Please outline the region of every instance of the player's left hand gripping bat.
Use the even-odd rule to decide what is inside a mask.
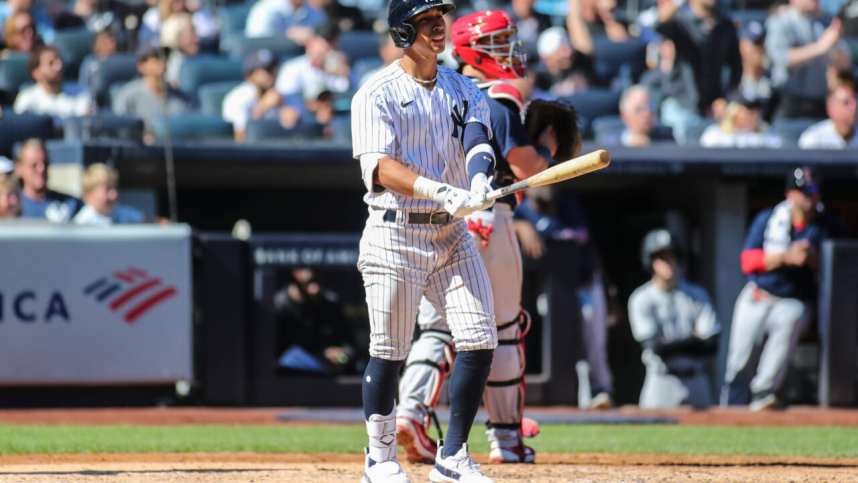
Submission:
[[[607,150],[600,149],[558,164],[525,179],[512,184],[492,191],[487,194],[487,199],[496,200],[505,196],[530,188],[554,184],[606,168],[610,163],[610,156]]]

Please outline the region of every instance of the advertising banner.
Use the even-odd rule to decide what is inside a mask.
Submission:
[[[0,385],[112,384],[160,383],[192,379],[192,306],[190,228],[185,225],[159,226],[93,227],[3,224],[0,231]]]

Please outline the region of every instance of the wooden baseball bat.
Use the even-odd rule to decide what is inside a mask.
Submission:
[[[494,200],[530,188],[553,184],[581,176],[607,167],[610,163],[610,156],[607,150],[601,149],[574,158],[551,167],[528,178],[504,187],[496,189],[487,194],[487,198]]]

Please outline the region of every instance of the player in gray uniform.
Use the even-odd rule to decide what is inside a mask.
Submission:
[[[652,274],[651,280],[636,289],[629,298],[629,319],[633,334],[643,347],[642,359],[646,369],[646,377],[641,391],[639,403],[642,408],[668,408],[687,403],[696,408],[704,408],[714,404],[709,379],[706,373],[706,365],[717,350],[717,338],[720,328],[708,295],[703,288],[686,281],[679,272],[673,238],[667,230],[660,229],[649,232],[644,239],[642,249],[642,263]]]
[[[513,228],[513,209],[516,204],[515,197],[510,196],[497,201],[492,210],[476,212],[466,218],[487,269],[492,287],[499,343],[495,353],[484,396],[484,401],[488,416],[489,461],[493,463],[534,463],[535,452],[522,441],[524,397],[524,336],[531,318],[521,308],[522,264],[519,246]],[[546,145],[535,146],[522,123],[523,97],[512,82],[524,75],[524,60],[515,38],[516,25],[503,9],[473,12],[458,19],[450,26],[454,53],[463,65],[462,72],[487,94],[494,137],[492,143],[497,161],[494,179],[499,186],[505,186],[545,169],[558,148],[553,129],[543,137]],[[409,461],[432,462],[436,443],[428,436],[429,410],[437,404],[441,389],[458,347],[452,339],[444,316],[425,299],[421,304],[418,322],[421,332],[410,353],[401,379],[397,412],[397,437]],[[571,152],[560,155],[571,157]]]
[[[358,268],[363,276],[370,326],[370,357],[363,379],[362,396],[369,440],[362,482],[405,482],[409,480],[396,459],[395,398],[398,374],[409,351],[420,300],[424,298],[445,315],[459,353],[450,378],[451,417],[446,441],[439,445],[430,479],[434,481],[489,482],[469,455],[466,443],[485,385],[497,341],[491,288],[486,271],[462,217],[492,205],[485,196],[491,189],[488,174],[495,164],[487,100],[473,82],[449,69],[438,66],[437,57],[445,48],[446,38],[444,15],[456,7],[448,0],[392,0],[388,13],[389,31],[396,45],[404,49],[404,56],[372,76],[352,98],[353,155],[360,160],[362,178],[367,189],[368,219],[361,238]]]

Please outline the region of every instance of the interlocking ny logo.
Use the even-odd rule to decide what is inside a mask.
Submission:
[[[463,103],[463,108],[461,113],[459,112],[458,105],[454,105],[451,114],[453,125],[452,137],[457,138],[463,143],[465,120],[468,114],[468,102],[466,99]]]
[[[96,301],[100,303],[106,303],[112,312],[122,312],[124,320],[131,325],[147,312],[163,302],[175,296],[178,290],[174,287],[166,285],[158,278],[151,276],[141,269],[129,266],[125,271],[118,271],[109,276],[101,277],[84,288],[84,295],[95,297]]]

